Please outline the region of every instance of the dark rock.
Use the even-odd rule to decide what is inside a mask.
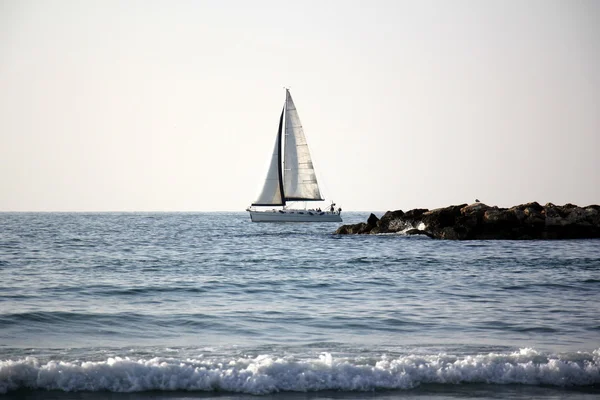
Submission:
[[[428,209],[414,209],[409,211],[404,214],[404,217],[408,219],[416,219],[420,217],[425,213],[429,211]]]
[[[530,202],[532,203],[527,203],[516,207],[523,208],[523,209],[526,208],[532,209],[538,212],[542,212],[544,209],[543,205],[542,207],[538,202]]]
[[[368,233],[371,231],[366,228],[370,228],[368,224],[363,222],[364,223],[360,223],[351,225],[344,225],[338,228],[335,233],[338,234],[361,234]]]
[[[346,224],[348,225],[343,225],[336,229],[335,234],[351,234],[350,229],[349,227],[352,225]]]
[[[377,233],[381,232],[390,233],[394,233],[406,229],[407,225],[404,218],[404,212],[401,210],[394,211],[389,211],[385,213],[379,221],[377,225]]]
[[[374,214],[370,215],[366,223],[341,226],[335,233],[342,234],[367,234],[403,232],[410,235],[423,234],[433,238],[453,240],[486,239],[515,239],[519,240],[546,239],[600,238],[600,206],[592,205],[581,207],[569,203],[563,206],[557,206],[551,203],[541,206],[537,201],[508,208],[491,207],[482,203],[456,205],[432,210],[424,209],[416,209],[405,212],[401,210],[388,211],[379,220]]]
[[[431,238],[434,238],[430,233],[422,230],[416,229],[410,229],[405,232],[406,235],[423,235],[427,236]]]
[[[375,227],[376,226],[378,221],[379,221],[379,218],[372,213],[371,213],[367,221],[367,224],[373,227]]]
[[[461,215],[461,209],[468,204],[461,204],[463,205],[451,206],[445,208],[441,208],[429,211],[423,214],[423,220],[427,225],[427,223],[442,228],[450,226],[454,226],[457,220]]]
[[[500,209],[496,207],[489,209],[484,213],[482,221],[484,225],[492,225],[495,227],[510,227],[515,225],[518,221],[517,217],[514,212],[509,209]]]

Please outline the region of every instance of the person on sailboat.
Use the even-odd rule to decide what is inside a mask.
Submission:
[[[335,206],[336,204],[332,202],[330,208],[330,212],[333,213],[334,213],[335,209]]]

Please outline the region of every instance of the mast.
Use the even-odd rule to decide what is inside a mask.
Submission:
[[[279,186],[281,197],[282,205],[284,206],[286,205],[286,201],[284,193],[283,168],[283,136],[283,124],[285,109],[285,102],[284,104],[280,118],[278,130],[278,140],[279,144],[278,153],[278,170]]]

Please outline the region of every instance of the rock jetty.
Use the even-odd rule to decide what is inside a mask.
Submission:
[[[457,240],[516,240],[539,239],[567,239],[600,238],[600,206],[596,205],[581,207],[571,204],[560,206],[549,203],[543,206],[535,202],[507,208],[501,208],[480,203],[455,205],[432,210],[424,209],[415,209],[405,212],[399,210],[386,212],[380,219],[372,213],[366,222],[350,225],[344,225],[337,229],[336,234],[373,234],[392,233],[419,234],[438,239]]]

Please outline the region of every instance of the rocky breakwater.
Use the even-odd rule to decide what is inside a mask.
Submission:
[[[399,210],[386,212],[380,219],[371,213],[366,223],[344,225],[337,229],[336,234],[372,234],[393,233],[420,234],[439,239],[460,240],[488,240],[563,239],[600,238],[600,206],[596,205],[581,207],[571,204],[560,206],[549,203],[543,206],[535,202],[507,208],[501,208],[480,203],[456,205],[432,210],[424,209],[416,209],[405,212]]]

